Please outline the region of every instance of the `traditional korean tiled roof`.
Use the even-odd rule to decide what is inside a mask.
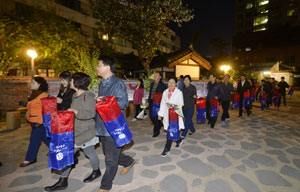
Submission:
[[[184,49],[174,52],[165,55],[159,56],[154,58],[151,63],[150,68],[161,67],[174,67],[175,65],[180,63],[185,60],[190,59],[194,60],[194,61],[202,67],[208,69],[206,70],[210,70],[211,68],[211,66],[209,62],[205,59],[191,46],[187,47],[189,48]]]

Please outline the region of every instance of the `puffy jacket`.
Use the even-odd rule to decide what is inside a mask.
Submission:
[[[98,92],[98,96],[115,96],[117,100],[119,106],[122,111],[124,112],[124,111],[128,105],[128,97],[126,87],[123,81],[118,78],[114,75],[106,79],[103,79],[100,83]],[[102,120],[99,115],[98,113],[96,116],[96,132],[97,136],[110,136],[110,135],[105,126]]]
[[[28,102],[27,106],[28,110],[26,117],[27,120],[31,123],[37,123],[41,124],[43,123],[42,112],[42,106],[41,99],[44,98],[48,97],[48,94],[45,92],[43,92],[37,97],[29,102]]]

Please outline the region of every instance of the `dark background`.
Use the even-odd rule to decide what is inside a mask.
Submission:
[[[184,0],[184,3],[194,10],[194,18],[187,23],[183,23],[182,27],[178,27],[177,24],[170,24],[169,27],[175,31],[177,35],[181,38],[181,47],[186,48],[193,41],[194,48],[204,57],[209,56],[215,56],[215,51],[213,47],[210,43],[211,38],[221,38],[227,41],[229,44],[227,52],[231,56],[232,38],[234,30],[234,0]]]

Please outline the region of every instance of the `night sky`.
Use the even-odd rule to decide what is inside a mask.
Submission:
[[[172,23],[169,27],[175,31],[177,35],[181,38],[181,47],[185,48],[189,45],[191,41],[194,41],[194,45],[199,45],[194,48],[203,56],[214,56],[214,49],[209,42],[211,38],[217,37],[221,38],[229,42],[228,54],[231,54],[231,45],[234,28],[234,0],[185,0],[184,2],[188,4],[190,8],[194,8],[194,18],[190,22],[183,24],[181,28],[177,27],[178,26]]]

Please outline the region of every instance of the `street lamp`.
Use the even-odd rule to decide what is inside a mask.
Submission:
[[[224,74],[226,74],[228,70],[230,70],[231,67],[228,65],[223,65],[219,68],[223,71],[224,71]]]
[[[37,54],[35,50],[27,50],[27,54],[31,57],[31,73],[33,78],[35,74],[34,64],[34,60],[37,56]]]

